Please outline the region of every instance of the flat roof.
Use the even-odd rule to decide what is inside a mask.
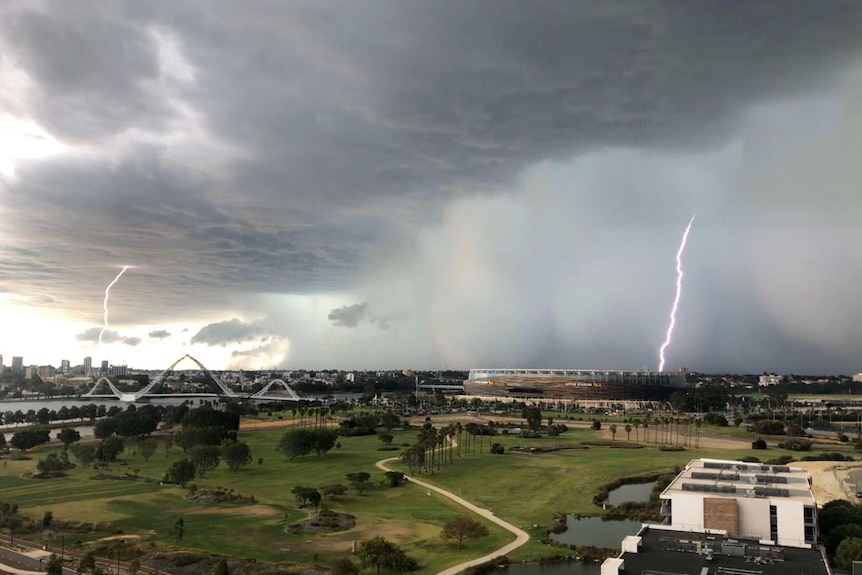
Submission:
[[[637,553],[625,553],[620,556],[624,562],[624,572],[628,574],[659,573],[678,575],[700,575],[706,567],[708,575],[734,574],[757,575],[783,575],[803,573],[810,575],[828,575],[827,568],[818,550],[775,546],[764,546],[755,541],[727,538],[723,536],[667,530],[646,527],[640,532],[641,544]],[[712,559],[708,559],[703,551],[708,547],[713,550]],[[701,553],[696,552],[700,544]]]
[[[670,483],[661,496],[665,498],[682,493],[696,493],[705,494],[711,497],[758,498],[793,500],[812,505],[816,504],[811,488],[811,477],[808,471],[800,468],[776,465],[770,465],[728,460],[706,459],[697,459],[690,462],[682,472]]]

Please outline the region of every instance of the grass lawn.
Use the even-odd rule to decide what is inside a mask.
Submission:
[[[312,563],[317,555],[321,560],[350,550],[353,543],[379,534],[401,545],[423,565],[422,573],[431,573],[502,546],[513,537],[492,523],[485,523],[491,534],[458,550],[455,542],[445,542],[438,536],[443,523],[465,510],[447,499],[410,484],[397,488],[379,485],[386,478],[373,466],[374,462],[397,453],[376,451],[381,444],[375,436],[341,438],[342,448],[332,450],[326,457],[311,456],[289,462],[275,449],[283,430],[241,432],[240,438],[251,446],[254,462],[234,474],[223,465],[193,482],[201,489],[224,487],[257,499],[255,505],[239,506],[203,505],[183,499],[186,489],[152,482],[93,479],[95,471],[74,469],[67,478],[43,480],[25,478],[40,457],[57,448],[45,448],[30,461],[10,461],[0,469],[0,501],[18,503],[23,513],[39,519],[49,509],[56,519],[111,524],[113,530],[121,530],[125,536],[140,536],[144,543],[175,545],[227,555],[277,561]],[[307,517],[306,510],[299,510],[290,489],[297,485],[315,487],[335,483],[349,484],[344,474],[357,471],[369,471],[376,486],[360,496],[353,490],[325,505],[334,511],[355,514],[358,526],[348,531],[316,535],[284,533],[285,526]],[[111,473],[118,475],[135,469],[140,477],[160,479],[169,465],[183,456],[182,451],[175,446],[167,456],[162,448],[147,462],[126,452],[121,460],[111,466]],[[184,518],[185,534],[181,543],[172,539],[168,532],[178,517]],[[395,443],[414,440],[415,432],[395,433]]]
[[[111,524],[113,529],[158,545],[176,545],[232,556],[305,563],[348,553],[353,543],[379,534],[399,544],[422,564],[421,573],[434,573],[446,567],[489,552],[512,540],[511,534],[488,522],[489,536],[457,548],[457,544],[439,539],[440,526],[453,516],[466,512],[448,499],[408,483],[400,488],[383,487],[384,476],[373,463],[398,453],[377,451],[381,444],[375,436],[341,438],[342,447],[321,458],[313,456],[288,462],[276,449],[283,430],[240,431],[240,438],[251,446],[253,463],[233,473],[223,465],[193,482],[201,489],[224,487],[256,499],[255,504],[243,506],[202,505],[185,499],[186,489],[154,482],[93,479],[95,471],[74,469],[66,478],[43,480],[25,478],[40,457],[57,447],[46,448],[30,461],[10,461],[0,469],[0,502],[18,503],[24,513],[39,519],[49,509],[57,519]],[[483,455],[460,456],[433,475],[421,475],[530,532],[535,538],[549,525],[555,513],[599,514],[602,510],[591,502],[600,486],[620,477],[670,471],[696,457],[737,459],[749,455],[772,458],[789,452],[773,449],[764,451],[687,449],[683,452],[662,452],[654,444],[641,449],[619,449],[602,446],[540,454],[489,455],[486,437]],[[355,514],[358,526],[348,531],[316,535],[284,533],[285,526],[306,517],[306,511],[298,508],[290,489],[298,485],[316,487],[336,483],[348,484],[345,473],[369,471],[376,486],[361,496],[352,491],[325,505],[334,511]],[[168,466],[184,456],[176,446],[168,453],[161,447],[148,462],[128,451],[110,469],[115,476],[134,470],[140,477],[161,479]],[[503,435],[491,438],[507,447],[570,444],[598,439],[590,429],[574,429],[557,438],[525,439]],[[561,551],[533,541],[511,555],[518,560]],[[173,541],[168,532],[178,517],[184,518],[185,534],[181,542]],[[393,445],[415,441],[416,431],[394,433]]]

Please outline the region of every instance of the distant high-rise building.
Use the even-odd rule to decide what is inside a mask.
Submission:
[[[103,360],[101,363],[101,369],[100,371],[101,375],[106,375],[108,374],[109,364],[108,360]]]
[[[11,365],[13,373],[22,373],[24,368],[23,367],[23,357],[19,356],[13,356],[12,361],[12,365]]]
[[[71,366],[70,362],[71,361],[67,359],[63,359],[62,361],[61,359],[61,365],[60,369],[63,374],[68,374],[70,371]]]
[[[109,369],[109,375],[114,376],[125,376],[128,374],[128,370],[127,365],[111,365]]]
[[[38,370],[38,374],[41,380],[46,380],[55,377],[56,373],[56,369],[50,365],[43,366],[39,366]]]
[[[89,374],[92,368],[92,357],[88,356],[84,358],[84,362],[83,363],[85,374]]]

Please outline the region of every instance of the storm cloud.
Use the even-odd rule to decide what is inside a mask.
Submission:
[[[0,8],[0,174],[0,307],[10,302],[20,314],[48,313],[80,330],[101,320],[102,292],[119,265],[133,265],[111,298],[111,321],[122,333],[160,333],[145,325],[202,325],[188,343],[207,348],[243,343],[260,347],[264,365],[386,367],[468,367],[475,364],[654,368],[673,293],[673,258],[682,228],[695,211],[677,339],[669,350],[669,365],[720,371],[850,371],[858,368],[853,343],[862,337],[862,316],[851,289],[862,280],[862,263],[852,247],[862,242],[859,163],[852,156],[862,138],[862,5],[855,2],[565,2],[290,2],[117,2],[106,5],[11,1]],[[247,356],[244,348],[225,353],[224,365]]]

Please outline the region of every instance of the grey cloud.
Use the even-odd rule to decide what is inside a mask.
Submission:
[[[155,330],[149,332],[148,337],[162,340],[171,336],[170,332],[166,330]]]
[[[103,333],[102,340],[103,343],[121,343],[130,347],[134,347],[140,344],[142,340],[138,337],[124,336],[115,331],[108,329]],[[88,342],[98,342],[100,333],[103,329],[98,327],[89,328],[83,332],[76,335],[76,340]]]
[[[0,107],[35,121],[76,149],[66,154],[17,162],[15,179],[1,179],[0,204],[9,240],[0,240],[0,290],[23,297],[51,292],[57,312],[94,323],[101,318],[101,295],[117,264],[136,264],[111,293],[111,318],[120,322],[197,321],[252,294],[344,294],[361,302],[306,321],[329,326],[377,325],[379,330],[331,330],[313,340],[294,334],[290,361],[330,356],[327,337],[337,338],[345,359],[365,361],[364,341],[400,343],[398,357],[428,362],[508,361],[654,364],[652,340],[661,334],[667,300],[664,254],[674,253],[679,222],[699,211],[686,300],[706,328],[683,323],[673,361],[686,356],[703,366],[753,366],[757,347],[743,345],[737,333],[759,333],[767,356],[815,364],[852,356],[840,341],[802,355],[807,314],[838,319],[846,343],[859,333],[822,295],[837,292],[834,307],[846,306],[847,294],[836,280],[814,282],[818,289],[776,284],[751,278],[765,270],[792,278],[794,227],[808,229],[814,251],[830,254],[831,242],[858,246],[854,232],[838,233],[823,222],[858,213],[858,191],[835,183],[859,181],[845,154],[857,139],[859,90],[843,85],[861,60],[862,5],[855,2],[641,2],[373,2],[231,3],[116,2],[97,8],[50,3],[34,11],[26,1],[0,7],[0,49],[30,80],[28,92],[0,94]],[[780,117],[787,131],[757,124],[765,106],[819,98],[826,93],[842,101],[824,107],[845,110],[848,132],[813,151],[803,147],[812,126],[804,121],[816,104]],[[175,36],[178,51],[198,74],[187,85],[165,84],[153,27]],[[194,336],[210,346],[255,339],[274,330],[236,320],[209,325]],[[837,269],[855,279],[858,265],[848,249],[823,264],[803,252],[821,276]],[[398,290],[376,281],[381,272]]]
[[[235,318],[221,322],[209,324],[200,329],[191,339],[191,343],[201,343],[210,346],[220,345],[224,346],[230,343],[250,341],[258,338],[261,334],[265,334],[266,330],[263,326],[253,323],[247,323]]]
[[[334,326],[343,327],[355,328],[366,318],[368,311],[368,304],[365,302],[357,304],[347,305],[331,310],[327,316]]]

